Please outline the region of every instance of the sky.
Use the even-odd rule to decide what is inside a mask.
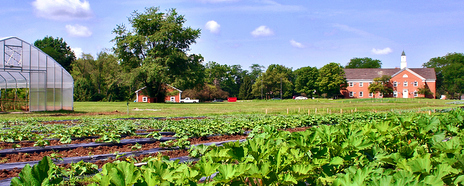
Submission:
[[[190,53],[200,54],[205,58],[205,62],[213,61],[220,64],[239,65],[246,70],[253,64],[258,64],[266,67],[271,64],[279,64],[294,69],[309,66],[319,68],[331,62],[335,62],[344,66],[353,58],[367,57],[381,60],[383,68],[394,68],[400,66],[401,52],[405,51],[409,68],[419,68],[432,58],[455,52],[464,53],[464,0],[424,0],[420,1],[406,0],[381,0],[377,1],[343,0],[320,1],[316,0],[288,0],[284,1],[270,0],[16,0],[3,2],[0,9],[0,19],[3,26],[0,30],[0,38],[15,36],[32,44],[37,40],[49,36],[63,38],[79,57],[83,53],[94,55],[102,51],[109,50],[115,45],[111,41],[115,36],[112,32],[117,25],[131,26],[127,21],[133,11],[144,12],[146,7],[159,7],[162,12],[173,8],[187,20],[184,26],[201,30],[201,35],[191,47]]]

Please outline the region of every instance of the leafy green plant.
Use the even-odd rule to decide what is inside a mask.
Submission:
[[[19,177],[16,177],[11,180],[11,186],[37,185],[49,185],[56,184],[60,183],[63,179],[60,175],[61,175],[60,171],[52,161],[51,158],[46,156],[44,158],[31,168],[29,164],[24,167],[19,174]]]

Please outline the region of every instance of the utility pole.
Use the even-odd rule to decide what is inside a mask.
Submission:
[[[281,82],[280,93],[280,97],[282,101],[282,78],[280,78]]]
[[[263,99],[263,79],[262,79],[261,80],[261,99]],[[262,77],[261,75],[261,79]]]

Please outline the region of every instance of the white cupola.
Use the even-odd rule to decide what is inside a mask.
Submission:
[[[400,64],[401,69],[407,68],[406,56],[404,50],[403,51],[401,57],[401,66]]]

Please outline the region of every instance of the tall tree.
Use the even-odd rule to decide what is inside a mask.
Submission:
[[[253,84],[254,82],[255,84],[256,78],[257,80],[259,76],[260,76],[263,71],[265,67],[258,64],[253,64],[250,66],[250,70],[251,70],[249,74]]]
[[[34,41],[34,45],[50,56],[56,61],[65,69],[69,72],[71,71],[71,66],[72,62],[76,60],[75,54],[63,39],[64,38],[54,38],[51,36],[46,36],[44,39],[40,40],[41,39]]]
[[[436,79],[437,90],[438,94],[445,94],[453,99],[458,98],[464,93],[464,53],[449,53],[445,56],[441,57],[432,58],[427,62],[423,64],[423,67],[431,68],[435,68],[436,75],[437,81]]]
[[[319,71],[319,75],[317,79],[317,87],[318,85],[320,92],[318,93],[323,94],[327,94],[328,97],[334,97],[340,95],[340,90],[344,88],[346,88],[346,83],[347,83],[344,72],[343,68],[340,64],[332,62],[323,66]]]
[[[380,60],[376,59],[368,58],[369,57],[365,57],[363,58],[355,58],[351,59],[349,63],[344,67],[347,68],[381,68],[381,66],[382,64]]]
[[[240,87],[239,94],[238,98],[246,100],[253,99],[252,89],[253,83],[252,85],[251,77],[249,75],[245,75],[243,79],[243,81]]]
[[[287,98],[292,96],[293,92],[293,76],[292,69],[284,66],[276,64],[272,64],[267,68],[266,72],[261,75],[252,86],[252,90],[253,94],[257,97],[261,97],[261,89],[266,98],[281,98],[279,97]]]
[[[369,85],[368,89],[370,93],[374,93],[374,99],[376,93],[381,93],[385,96],[390,94],[393,93],[393,89],[391,84],[390,82],[391,76],[387,75],[382,75],[384,76],[378,77],[373,79],[374,82],[373,83]]]
[[[175,9],[170,9],[166,13],[160,12],[158,7],[149,7],[142,13],[134,11],[129,18],[129,22],[132,26],[132,30],[128,30],[124,25],[119,25],[113,31],[117,36],[112,40],[115,44],[114,50],[116,55],[122,60],[121,64],[124,70],[132,74],[133,86],[146,86],[145,93],[152,97],[157,97],[159,101],[163,101],[166,91],[162,85],[164,83],[169,83],[181,89],[186,89],[203,85],[204,79],[204,66],[202,65],[203,59],[202,55],[186,54],[190,49],[190,45],[196,42],[196,40],[200,35],[200,29],[193,29],[189,27],[184,27],[185,19],[183,15],[179,15]]]
[[[294,72],[296,76],[295,83],[295,91],[299,93],[305,94],[307,96],[312,96],[317,90],[317,79],[319,76],[318,69],[315,67],[303,67],[301,68],[294,71]]]

